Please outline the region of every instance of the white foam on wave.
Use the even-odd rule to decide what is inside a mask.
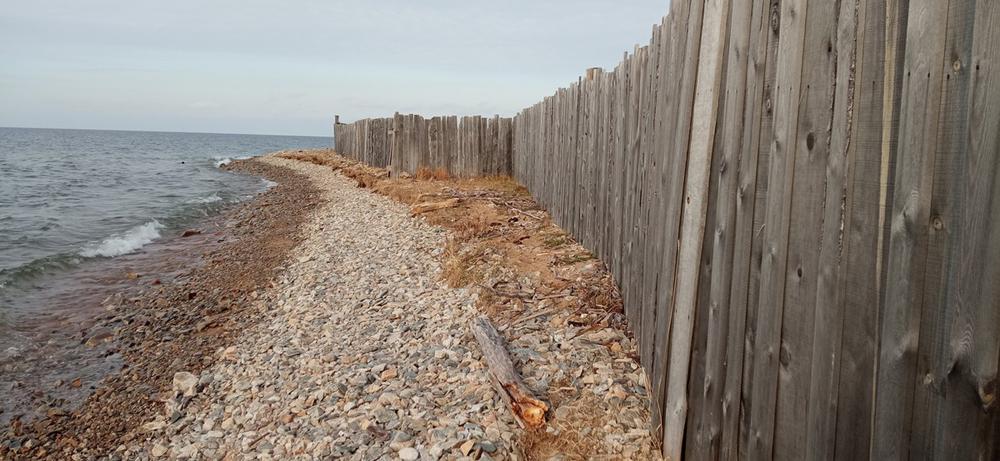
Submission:
[[[244,160],[252,158],[251,156],[243,156],[241,157],[237,157],[233,158],[227,157],[213,157],[216,161],[215,166],[220,169],[221,167],[229,164],[234,160]]]
[[[205,204],[213,203],[218,202],[224,200],[215,193],[211,195],[206,197],[200,197],[189,200],[188,203]]]
[[[92,245],[84,248],[79,254],[85,257],[115,257],[133,252],[161,237],[160,231],[164,226],[154,219],[151,221],[133,228],[122,234],[113,236],[103,240],[100,244]]]

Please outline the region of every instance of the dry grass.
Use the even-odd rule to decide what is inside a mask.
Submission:
[[[602,428],[608,413],[598,396],[590,392],[585,392],[561,402],[557,392],[550,395],[549,399],[554,407],[558,405],[563,409],[559,412],[564,416],[552,420],[549,425],[557,430],[557,434],[544,431],[527,431],[520,440],[521,449],[529,461],[556,459],[580,461],[594,459],[593,454],[601,452]]]
[[[306,162],[330,167],[335,171],[339,171],[346,176],[357,181],[359,188],[372,188],[382,180],[388,178],[388,171],[368,166],[358,162],[350,160],[336,154],[333,150],[327,149],[311,150],[285,151],[277,154],[278,157]]]
[[[449,179],[450,176],[446,169],[443,168],[431,169],[427,167],[420,167],[415,174],[415,178],[418,180],[432,180],[441,181]]]

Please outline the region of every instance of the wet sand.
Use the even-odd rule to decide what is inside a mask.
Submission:
[[[182,371],[197,373],[213,362],[216,350],[227,347],[238,333],[258,321],[245,310],[251,301],[261,296],[301,238],[297,230],[320,201],[318,191],[302,176],[289,170],[253,160],[232,162],[227,169],[264,178],[279,184],[266,192],[224,213],[209,230],[159,249],[154,260],[137,257],[115,261],[115,273],[105,274],[102,287],[117,294],[97,304],[94,294],[79,297],[81,309],[59,321],[76,323],[72,336],[81,343],[82,350],[107,357],[109,362],[89,373],[76,374],[82,379],[59,379],[52,382],[28,383],[32,394],[42,397],[32,403],[43,406],[32,421],[9,414],[12,421],[3,431],[0,454],[1,459],[89,459],[113,456],[114,449],[135,439],[152,414],[162,412],[161,393],[170,388],[174,373]],[[74,396],[90,394],[85,401],[74,409],[71,401]],[[101,382],[87,382],[109,373]],[[95,283],[103,277],[94,273]]]

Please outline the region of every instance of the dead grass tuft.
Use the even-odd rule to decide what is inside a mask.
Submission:
[[[422,181],[434,180],[435,181],[442,181],[450,179],[450,176],[447,170],[443,168],[432,169],[427,167],[420,167],[414,176],[414,179]]]
[[[558,266],[567,266],[594,259],[594,256],[590,252],[582,251],[571,254],[560,255],[556,257],[555,264]]]
[[[573,460],[591,460],[594,454],[603,452],[601,443],[604,439],[603,428],[608,412],[598,396],[590,392],[583,392],[578,396],[569,401],[557,403],[559,399],[558,393],[550,394],[549,399],[555,405],[560,404],[560,417],[551,420],[549,424],[556,432],[539,431],[526,431],[520,442],[522,450],[529,461],[554,459]],[[558,388],[563,386],[553,386]]]

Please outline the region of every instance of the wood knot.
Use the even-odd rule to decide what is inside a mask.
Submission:
[[[979,396],[982,407],[985,411],[991,411],[993,408],[996,401],[996,392],[997,382],[995,379],[982,384],[976,388]]]
[[[777,3],[773,3],[771,7],[770,22],[770,26],[773,33],[777,34],[779,33],[780,19],[780,9]]]

